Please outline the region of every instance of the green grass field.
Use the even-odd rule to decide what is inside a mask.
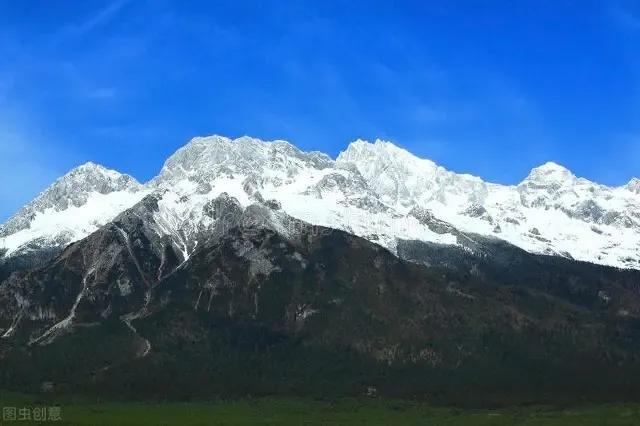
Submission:
[[[0,406],[24,408],[60,405],[62,421],[54,422],[0,421],[1,425],[20,424],[98,425],[262,425],[436,425],[458,425],[481,426],[485,425],[570,426],[609,425],[613,426],[640,425],[640,404],[629,404],[577,407],[569,409],[557,409],[546,407],[523,407],[493,410],[477,410],[437,407],[415,402],[380,399],[349,399],[334,401],[322,401],[301,399],[267,398],[251,400],[176,403],[113,402],[99,403],[67,399],[53,402],[27,396],[3,393],[0,397]]]

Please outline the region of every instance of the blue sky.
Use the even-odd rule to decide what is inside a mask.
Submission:
[[[0,0],[0,221],[4,219],[68,169],[90,160],[146,180],[157,173],[164,159],[193,136],[211,134],[286,139],[304,149],[316,149],[335,155],[355,138],[389,140],[455,171],[473,173],[493,182],[518,183],[533,167],[551,159],[584,177],[617,186],[640,174],[640,3],[621,1],[424,1],[408,2],[344,1],[212,1],[124,0],[94,1]]]

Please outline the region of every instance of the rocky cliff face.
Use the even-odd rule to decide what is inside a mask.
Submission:
[[[568,170],[554,163],[548,163],[535,169],[518,186],[503,186],[485,182],[477,177],[450,172],[430,161],[418,158],[388,142],[355,141],[334,161],[323,153],[304,152],[285,141],[266,142],[248,137],[233,140],[219,136],[194,139],[167,160],[159,175],[143,186],[131,178],[89,163],[74,170],[60,179],[0,228],[0,251],[6,271],[21,265],[32,266],[42,262],[71,242],[85,237],[149,194],[162,194],[155,220],[161,233],[170,237],[187,258],[209,222],[205,205],[225,191],[245,207],[254,202],[270,202],[291,216],[314,225],[339,229],[367,239],[396,253],[398,240],[417,240],[445,245],[466,246],[460,233],[473,233],[504,240],[529,252],[552,255],[618,267],[640,269],[640,208],[637,179],[622,187],[610,188],[575,176]],[[446,226],[435,232],[411,213],[420,209]]]
[[[207,227],[198,234],[199,244],[186,252],[175,235],[163,231],[161,210],[167,192],[149,195],[91,235],[71,245],[42,268],[15,273],[0,286],[0,357],[4,367],[0,373],[0,386],[27,390],[49,380],[67,388],[137,395],[196,395],[289,392],[304,393],[357,394],[373,383],[383,394],[456,396],[463,388],[473,394],[517,396],[570,393],[577,396],[596,388],[611,395],[639,390],[623,378],[633,376],[638,367],[639,273],[527,253],[497,239],[461,233],[473,248],[403,240],[398,243],[398,257],[379,245],[345,232],[311,225],[285,214],[276,203],[256,202],[245,206],[229,194],[221,194],[204,204]],[[440,233],[451,229],[416,209],[412,214]]]

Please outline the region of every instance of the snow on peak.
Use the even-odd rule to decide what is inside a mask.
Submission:
[[[463,201],[473,203],[480,202],[486,192],[486,185],[481,179],[469,175],[453,173],[438,165],[431,160],[420,158],[388,141],[377,140],[373,144],[361,140],[357,140],[348,146],[346,150],[340,153],[337,159],[338,163],[353,164],[369,183],[374,191],[387,203],[408,208],[416,203],[427,202],[435,199],[445,203],[458,204]]]
[[[105,167],[90,161],[72,169],[60,178],[56,180],[53,185],[59,182],[72,180],[76,177],[87,177],[91,179],[99,179],[104,181],[108,184],[119,189],[126,187],[138,187],[141,185],[133,177]],[[90,185],[96,183],[95,181],[87,183]]]
[[[93,192],[101,194],[106,194],[117,191],[135,191],[141,189],[141,184],[131,176],[112,170],[91,162],[88,162],[71,170],[60,178],[55,181],[52,185],[40,194],[34,201],[40,201],[47,205],[40,204],[39,208],[54,207],[61,209],[65,208],[70,204],[77,206],[81,205],[86,199],[86,195]]]
[[[327,155],[317,152],[304,152],[288,142],[280,140],[266,141],[246,136],[235,139],[231,139],[219,136],[195,138],[171,156],[165,163],[159,176],[153,180],[153,184],[160,185],[186,180],[201,183],[209,182],[220,176],[234,174],[248,176],[269,174],[269,170],[276,174],[282,172],[289,177],[296,175],[304,168],[324,168],[329,167],[334,163]]]
[[[50,209],[57,211],[61,211],[71,207],[80,207],[85,204],[92,194],[107,194],[120,191],[129,191],[134,192],[139,190],[143,187],[132,177],[91,162],[88,162],[71,170],[57,180],[17,213],[1,228],[5,231],[10,230],[14,232],[28,225],[28,221],[34,214]]]
[[[72,169],[71,169],[69,173],[74,172],[90,172],[94,171],[107,172],[119,173],[108,169],[101,165],[93,162],[89,161],[85,163]]]
[[[24,246],[31,250],[39,247],[62,246],[85,236],[113,218],[124,209],[130,207],[142,197],[143,186],[132,177],[91,162],[88,162],[71,170],[57,180],[34,199],[22,208],[4,224],[0,226],[0,249],[7,249],[9,254],[19,250]]]
[[[554,162],[548,162],[533,169],[527,178],[516,187],[487,183],[476,177],[450,172],[430,161],[422,159],[388,142],[378,141],[373,144],[358,139],[338,156],[337,162],[354,164],[369,186],[382,201],[405,212],[417,207],[430,211],[438,219],[451,224],[462,231],[498,237],[531,252],[563,255],[568,252],[575,259],[610,265],[640,268],[640,218],[637,214],[640,203],[626,191],[620,191],[579,178],[566,168]],[[638,185],[631,183],[626,188],[633,191]],[[530,233],[531,229],[539,230],[536,234]]]
[[[636,178],[632,178],[627,184],[626,187],[628,190],[637,194],[640,194],[640,179]]]
[[[455,173],[384,140],[370,142],[360,139],[353,142],[334,160],[321,152],[305,152],[288,142],[280,140],[266,141],[246,136],[235,139],[215,135],[194,138],[168,158],[158,176],[142,186],[130,177],[92,163],[83,164],[59,179],[0,229],[0,247],[14,252],[34,241],[60,245],[83,237],[154,191],[161,195],[155,219],[160,232],[170,236],[188,254],[203,231],[211,225],[211,200],[226,192],[245,207],[255,203],[277,209],[311,224],[341,229],[371,240],[394,251],[398,239],[413,239],[456,245],[456,237],[448,231],[436,232],[410,214],[420,209],[435,221],[450,224],[451,229],[500,238],[531,252],[571,256],[575,259],[610,265],[640,268],[640,217],[639,180],[635,179],[624,187],[610,188],[576,177],[563,166],[549,162],[533,169],[527,178],[516,187],[488,183],[475,176]]]
[[[554,162],[550,161],[531,170],[530,174],[527,177],[524,182],[530,181],[539,182],[553,182],[572,181],[577,178],[566,168]]]
[[[547,161],[547,162],[535,168],[536,170],[547,171],[549,172],[554,171],[566,172],[568,169],[561,165],[555,162],[551,161]]]
[[[337,157],[338,162],[356,161],[363,158],[382,158],[389,161],[399,161],[406,160],[413,163],[418,162],[422,162],[431,166],[436,164],[429,160],[419,158],[413,154],[389,141],[378,139],[373,143],[362,139],[358,139],[353,142],[343,151]]]

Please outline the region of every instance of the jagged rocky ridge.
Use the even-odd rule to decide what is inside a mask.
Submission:
[[[288,214],[311,224],[338,229],[363,237],[396,253],[398,240],[417,240],[447,245],[466,246],[467,239],[460,235],[471,233],[501,239],[532,253],[540,253],[624,268],[640,269],[640,198],[637,178],[622,187],[611,188],[577,177],[561,166],[550,162],[536,169],[517,187],[487,183],[476,177],[450,172],[428,160],[420,159],[388,142],[355,141],[334,160],[319,152],[304,152],[285,141],[266,142],[247,137],[234,140],[218,136],[194,139],[168,159],[157,177],[142,186],[131,178],[92,164],[79,167],[60,179],[0,228],[0,253],[4,252],[5,273],[22,265],[33,266],[40,258],[44,261],[68,244],[90,234],[150,193],[165,192],[157,216],[158,232],[171,238],[186,259],[196,246],[199,234],[209,221],[203,210],[206,203],[225,191],[245,206],[255,202],[273,202]]]
[[[637,179],[622,187],[612,188],[577,177],[564,167],[550,162],[536,168],[517,186],[505,186],[485,182],[477,177],[450,172],[428,160],[420,159],[388,142],[378,141],[374,144],[357,140],[338,156],[338,163],[354,164],[367,181],[371,190],[384,202],[402,212],[418,206],[429,210],[434,217],[448,222],[459,230],[499,238],[530,252],[555,255],[618,267],[639,268],[640,242],[639,238],[640,216]]]

